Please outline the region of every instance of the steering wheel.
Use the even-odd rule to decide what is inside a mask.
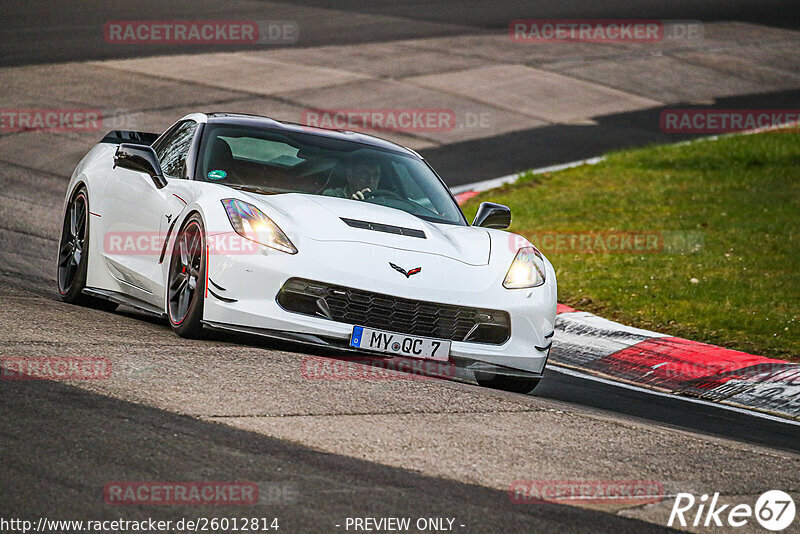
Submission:
[[[368,198],[381,197],[385,197],[392,198],[404,201],[409,201],[398,193],[392,190],[386,189],[376,189],[368,194]]]
[[[377,199],[381,198],[387,201],[380,201],[375,203],[388,206],[389,207],[398,207],[396,206],[392,206],[392,201],[399,201],[411,207],[411,211],[404,209],[403,210],[413,214],[418,213],[427,213],[431,211],[418,203],[410,199],[404,197],[395,191],[382,189],[378,189],[367,196],[366,201],[372,201],[373,198]]]

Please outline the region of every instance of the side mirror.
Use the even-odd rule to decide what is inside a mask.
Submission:
[[[509,227],[511,223],[511,210],[506,206],[489,202],[483,202],[480,205],[473,221],[472,226],[500,229],[505,229]]]
[[[148,174],[152,179],[157,188],[162,188],[168,184],[164,176],[157,156],[153,148],[145,145],[127,144],[120,144],[114,157],[114,167],[118,166],[127,169]]]

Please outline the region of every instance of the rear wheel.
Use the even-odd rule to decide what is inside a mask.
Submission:
[[[167,301],[168,314],[171,326],[180,337],[197,338],[202,336],[202,321],[205,285],[206,259],[204,229],[199,215],[195,214],[189,218],[178,233],[171,258],[168,281]]]
[[[57,278],[60,295],[63,300],[70,303],[88,306],[111,311],[117,308],[117,304],[106,300],[94,298],[81,293],[86,286],[88,264],[89,242],[89,209],[88,196],[85,188],[82,187],[76,191],[68,205],[65,213],[59,245]]]
[[[486,387],[524,394],[531,393],[538,385],[540,378],[528,377],[510,376],[500,375],[492,373],[476,372],[475,377],[479,385]]]

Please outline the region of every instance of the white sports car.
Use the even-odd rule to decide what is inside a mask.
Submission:
[[[446,185],[416,152],[381,139],[353,132],[321,129],[242,114],[195,114],[185,116],[161,135],[126,131],[112,131],[84,157],[74,172],[67,190],[58,261],[58,286],[64,301],[111,309],[122,303],[166,317],[179,336],[199,337],[205,328],[242,332],[361,352],[374,356],[445,362],[472,372],[479,384],[522,392],[532,391],[543,373],[552,339],[556,314],[556,281],[552,264],[526,239],[501,230],[511,223],[508,207],[484,202],[470,226]]]

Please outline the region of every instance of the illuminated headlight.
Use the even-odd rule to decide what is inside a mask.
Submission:
[[[536,287],[545,283],[545,269],[544,260],[540,252],[534,247],[524,247],[519,250],[509,270],[503,283],[503,286],[508,289],[515,289]]]
[[[272,220],[256,207],[246,202],[235,199],[222,199],[222,203],[234,230],[241,236],[260,244],[289,254],[296,254],[297,250],[285,234]]]

